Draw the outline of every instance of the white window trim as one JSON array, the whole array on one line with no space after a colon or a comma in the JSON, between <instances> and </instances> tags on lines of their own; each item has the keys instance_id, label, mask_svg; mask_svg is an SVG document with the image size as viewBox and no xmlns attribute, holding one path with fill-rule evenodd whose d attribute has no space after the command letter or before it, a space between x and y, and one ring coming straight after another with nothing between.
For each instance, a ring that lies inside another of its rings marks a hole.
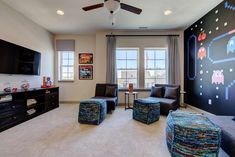
<instances>
[{"instance_id":1,"label":"white window trim","mask_svg":"<svg viewBox=\"0 0 235 157\"><path fill-rule=\"evenodd\" d=\"M145 88L145 53L144 55L146 48L148 51L148 49L152 50L151 49L165 50L166 53L165 58L165 62L166 78L166 83L168 83L168 77L169 69L168 71L169 66L168 57L168 48L166 47L117 47L116 50L119 49L125 49L123 50L130 49L138 49L137 62L137 91L138 89L142 90L141 89L145 90L149 90L151 88ZM120 88L121 90L125 90L127 88ZM117 70L119 70L118 68Z\"/></svg>"},{"instance_id":2,"label":"white window trim","mask_svg":"<svg viewBox=\"0 0 235 157\"><path fill-rule=\"evenodd\" d=\"M168 48L166 47L144 47L143 52L144 54L145 52L145 50L157 50L155 49L160 50L165 50L166 54L165 55L165 69L164 69L166 72L166 76L165 80L167 84L168 82L168 75L169 71L168 69L169 65L168 62L169 64L168 59ZM151 88L146 88L145 85L145 75L144 76L143 77L144 81L143 88L145 89L149 89ZM144 64L145 64L145 57L144 55L143 61L144 59ZM144 73L145 74L145 65L144 66L144 71L143 69ZM162 69L153 69L156 70L164 70Z\"/></svg>"},{"instance_id":3,"label":"white window trim","mask_svg":"<svg viewBox=\"0 0 235 157\"><path fill-rule=\"evenodd\" d=\"M136 77L137 81L137 90L139 88L140 82L140 73L139 75L140 71L140 66L139 62L140 58L140 48L138 47L117 47L116 50L134 50L132 49L137 50L137 70L136 68L137 72L137 79ZM116 68L116 74L118 70L136 70L134 69L120 69ZM121 89L126 89L128 88L124 88L118 87ZM118 60L120 59L115 59ZM127 60L126 58L125 60ZM118 78L117 79L118 81Z\"/></svg>"},{"instance_id":4,"label":"white window trim","mask_svg":"<svg viewBox=\"0 0 235 157\"><path fill-rule=\"evenodd\" d=\"M58 57L58 82L74 82L75 78L75 64L72 65L62 66L62 58L61 56L63 52L72 52L74 57L74 62L75 60L75 52L73 51L57 51ZM65 67L73 67L73 79L62 79L62 68Z\"/></svg>"}]
</instances>

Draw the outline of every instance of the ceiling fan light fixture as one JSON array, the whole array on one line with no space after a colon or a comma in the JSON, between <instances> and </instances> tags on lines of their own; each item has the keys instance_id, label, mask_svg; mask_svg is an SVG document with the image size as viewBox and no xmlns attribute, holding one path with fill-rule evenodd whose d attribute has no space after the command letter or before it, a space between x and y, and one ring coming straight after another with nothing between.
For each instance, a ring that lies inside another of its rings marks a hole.
<instances>
[{"instance_id":1,"label":"ceiling fan light fixture","mask_svg":"<svg viewBox=\"0 0 235 157\"><path fill-rule=\"evenodd\" d=\"M111 14L116 13L120 8L120 1L116 0L108 0L104 2L105 7L106 7Z\"/></svg>"},{"instance_id":2,"label":"ceiling fan light fixture","mask_svg":"<svg viewBox=\"0 0 235 157\"><path fill-rule=\"evenodd\" d=\"M57 14L62 16L63 14L64 16L64 11L60 10L57 10L56 12Z\"/></svg>"},{"instance_id":3,"label":"ceiling fan light fixture","mask_svg":"<svg viewBox=\"0 0 235 157\"><path fill-rule=\"evenodd\" d=\"M172 11L170 10L165 10L164 13L164 15L168 16L168 15L172 14Z\"/></svg>"}]
</instances>

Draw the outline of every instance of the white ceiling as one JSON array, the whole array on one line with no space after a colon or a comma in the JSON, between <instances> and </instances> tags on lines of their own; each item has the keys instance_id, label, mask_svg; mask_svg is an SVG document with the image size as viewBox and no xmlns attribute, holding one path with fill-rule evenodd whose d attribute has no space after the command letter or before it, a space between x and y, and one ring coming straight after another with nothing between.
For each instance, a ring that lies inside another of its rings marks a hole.
<instances>
[{"instance_id":1,"label":"white ceiling","mask_svg":"<svg viewBox=\"0 0 235 157\"><path fill-rule=\"evenodd\" d=\"M121 2L135 6L143 9L141 15L136 15L126 11L120 10L116 15L116 21L115 26L112 26L110 21L109 14L105 8L101 8L88 12L84 12L81 8L85 6L103 2L103 0L2 0L11 7L23 14L27 17L45 28L49 31L56 34L80 34L89 33L100 30L113 29L137 29L140 27L147 27L150 29L178 29L187 27L193 23L221 2L223 0L121 0ZM165 16L163 12L167 9L173 10L173 14L169 16ZM62 9L65 13L64 17L56 14L56 10Z\"/></svg>"}]
</instances>

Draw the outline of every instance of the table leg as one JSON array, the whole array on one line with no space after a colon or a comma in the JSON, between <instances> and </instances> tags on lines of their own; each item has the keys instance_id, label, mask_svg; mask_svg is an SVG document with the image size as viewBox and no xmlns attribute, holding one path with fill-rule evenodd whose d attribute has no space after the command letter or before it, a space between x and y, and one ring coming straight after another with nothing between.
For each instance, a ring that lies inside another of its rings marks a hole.
<instances>
[{"instance_id":1,"label":"table leg","mask_svg":"<svg viewBox=\"0 0 235 157\"><path fill-rule=\"evenodd\" d=\"M129 99L129 93L128 96L128 108L130 108Z\"/></svg>"},{"instance_id":2,"label":"table leg","mask_svg":"<svg viewBox=\"0 0 235 157\"><path fill-rule=\"evenodd\" d=\"M124 94L125 99L124 97L125 101L125 111L127 109L126 104L127 106L126 101L126 94Z\"/></svg>"}]
</instances>

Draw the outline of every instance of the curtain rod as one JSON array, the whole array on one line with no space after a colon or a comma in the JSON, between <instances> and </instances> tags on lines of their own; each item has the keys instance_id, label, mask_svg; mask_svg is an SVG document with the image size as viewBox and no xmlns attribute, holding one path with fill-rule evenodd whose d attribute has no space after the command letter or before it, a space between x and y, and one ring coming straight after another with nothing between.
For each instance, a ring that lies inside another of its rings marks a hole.
<instances>
[{"instance_id":1,"label":"curtain rod","mask_svg":"<svg viewBox=\"0 0 235 157\"><path fill-rule=\"evenodd\" d=\"M116 37L130 37L134 36L132 37L137 36L138 38L138 36L142 37L141 36L145 37L143 36L149 37L153 36L151 37L157 36L161 36L159 37L164 36L174 36L179 37L180 35L179 34L175 34L163 35L117 35L109 34L111 35L106 35L106 37L113 37L111 36Z\"/></svg>"}]
</instances>

